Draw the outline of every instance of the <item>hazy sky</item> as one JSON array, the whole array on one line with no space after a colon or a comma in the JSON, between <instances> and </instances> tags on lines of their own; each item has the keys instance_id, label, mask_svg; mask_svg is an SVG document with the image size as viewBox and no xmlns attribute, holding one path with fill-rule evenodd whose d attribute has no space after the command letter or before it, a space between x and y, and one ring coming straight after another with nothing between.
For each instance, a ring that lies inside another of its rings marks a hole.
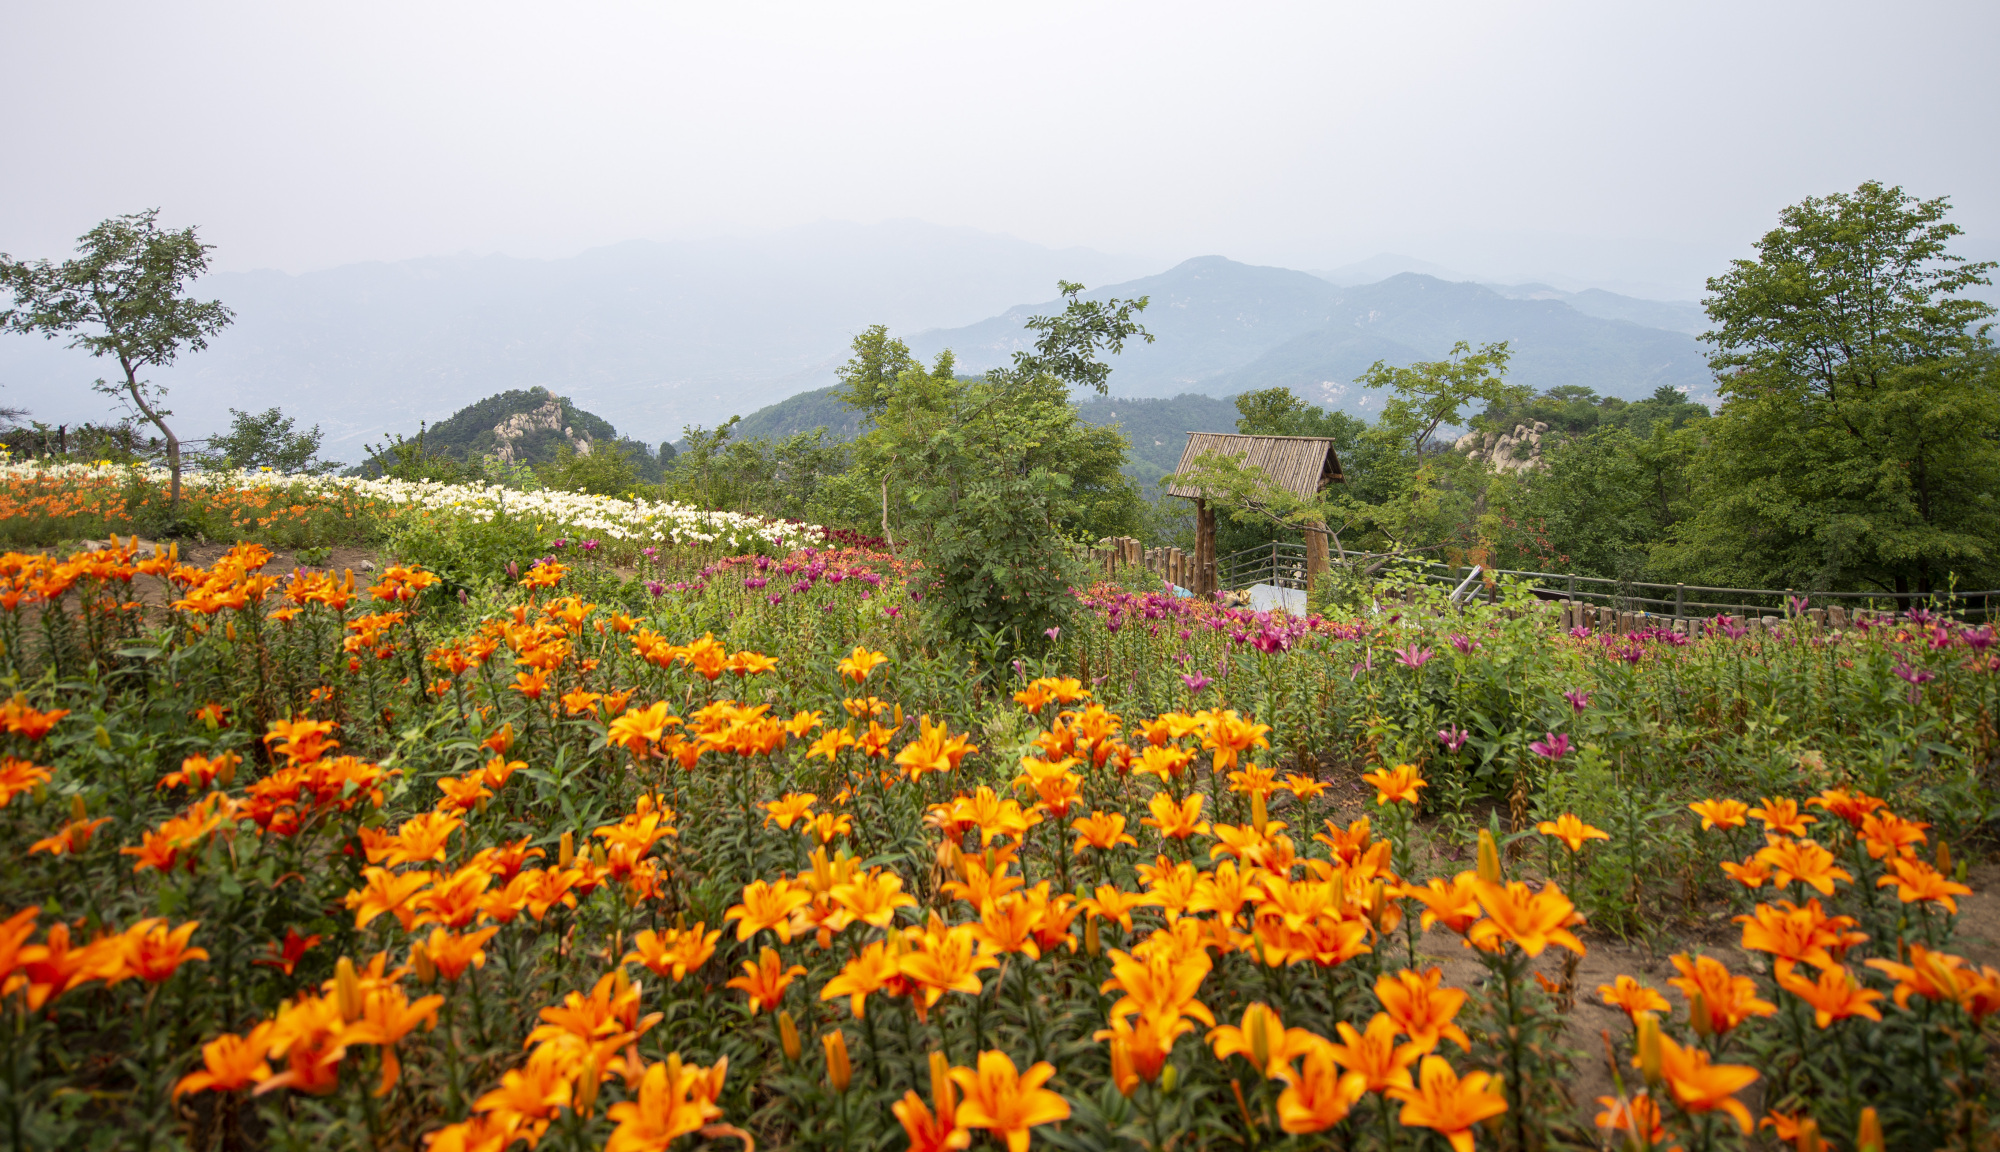
<instances>
[{"instance_id":1,"label":"hazy sky","mask_svg":"<svg viewBox=\"0 0 2000 1152\"><path fill-rule=\"evenodd\" d=\"M1392 251L1489 276L1564 275L1685 296L1799 198L1878 178L1952 200L1977 252L2000 240L1994 133L2000 5L1903 3L1407 4L714 4L57 4L7 0L0 12L9 106L0 166L0 252L55 257L101 217L157 205L169 224L198 223L223 269L309 268L464 250L555 256L619 240L755 232L825 218L865 221L909 217L1172 261L1204 253L1315 270Z\"/></svg>"}]
</instances>

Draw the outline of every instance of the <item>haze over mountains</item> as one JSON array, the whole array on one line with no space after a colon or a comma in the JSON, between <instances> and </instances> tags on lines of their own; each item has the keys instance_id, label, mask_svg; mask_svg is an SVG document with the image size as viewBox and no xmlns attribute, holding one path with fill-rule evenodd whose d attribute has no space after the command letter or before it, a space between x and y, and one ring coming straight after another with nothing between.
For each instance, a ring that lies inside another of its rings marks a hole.
<instances>
[{"instance_id":1,"label":"haze over mountains","mask_svg":"<svg viewBox=\"0 0 2000 1152\"><path fill-rule=\"evenodd\" d=\"M1573 383L1633 399L1667 383L1701 397L1712 385L1697 340L1699 306L1529 284L1494 288L1406 270L1366 283L1333 283L1391 269L1434 268L1402 257L1384 257L1318 275L1203 255L1156 273L1154 262L1078 249L1059 251L977 230L895 221L872 225L821 223L749 239L622 244L555 261L464 255L356 265L297 275L274 272L216 274L198 287L237 310L237 322L209 347L159 375L189 436L221 429L230 407L255 411L275 405L326 430L329 456L358 460L363 443L507 389L547 386L613 421L622 435L655 442L828 385L855 332L881 322L927 356L949 345L967 372L1002 364L1023 341L1022 320L1053 309L1057 278L1095 285L1089 296L1151 296L1143 321L1158 339L1114 360L1114 397L1226 396L1245 389L1286 385L1317 402L1369 416L1381 402L1351 384L1376 359L1398 364L1444 355L1454 340L1514 342L1513 379L1542 388ZM39 339L0 338L0 404L24 406L49 423L104 419L104 403L87 388L108 366Z\"/></svg>"}]
</instances>

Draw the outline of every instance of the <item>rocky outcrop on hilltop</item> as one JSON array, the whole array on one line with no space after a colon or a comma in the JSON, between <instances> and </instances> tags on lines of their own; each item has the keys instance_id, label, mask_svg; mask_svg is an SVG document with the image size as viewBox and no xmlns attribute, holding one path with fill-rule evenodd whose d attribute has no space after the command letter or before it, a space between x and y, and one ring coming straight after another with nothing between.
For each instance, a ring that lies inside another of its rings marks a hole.
<instances>
[{"instance_id":1,"label":"rocky outcrop on hilltop","mask_svg":"<svg viewBox=\"0 0 2000 1152\"><path fill-rule=\"evenodd\" d=\"M1546 422L1518 423L1511 432L1469 432L1454 443L1453 448L1473 460L1488 463L1495 471L1504 473L1546 469L1547 465L1543 453L1543 440L1548 431Z\"/></svg>"},{"instance_id":2,"label":"rocky outcrop on hilltop","mask_svg":"<svg viewBox=\"0 0 2000 1152\"><path fill-rule=\"evenodd\" d=\"M591 454L591 440L565 425L563 406L553 392L549 390L547 402L537 408L509 416L494 427L493 434L496 442L495 455L504 463L515 463L515 446L538 433L552 433L566 438L576 455L587 456Z\"/></svg>"}]
</instances>

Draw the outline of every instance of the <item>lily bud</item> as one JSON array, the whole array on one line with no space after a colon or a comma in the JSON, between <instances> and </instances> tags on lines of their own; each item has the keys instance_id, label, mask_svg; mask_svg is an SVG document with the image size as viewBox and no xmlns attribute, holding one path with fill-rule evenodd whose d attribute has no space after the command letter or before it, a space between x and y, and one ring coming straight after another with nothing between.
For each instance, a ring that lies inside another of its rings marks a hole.
<instances>
[{"instance_id":1,"label":"lily bud","mask_svg":"<svg viewBox=\"0 0 2000 1152\"><path fill-rule=\"evenodd\" d=\"M1094 958L1102 954L1101 936L1098 917L1094 916L1089 916L1086 921L1084 932L1084 945L1086 954Z\"/></svg>"},{"instance_id":2,"label":"lily bud","mask_svg":"<svg viewBox=\"0 0 2000 1152\"><path fill-rule=\"evenodd\" d=\"M1810 1117L1805 1117L1800 1120L1794 1147L1801 1152L1828 1152L1825 1142L1819 1131L1816 1120Z\"/></svg>"},{"instance_id":3,"label":"lily bud","mask_svg":"<svg viewBox=\"0 0 2000 1152\"><path fill-rule=\"evenodd\" d=\"M1264 835L1268 820L1268 812L1266 800L1264 794L1260 792L1253 792L1251 799L1252 828L1260 837Z\"/></svg>"},{"instance_id":4,"label":"lily bud","mask_svg":"<svg viewBox=\"0 0 2000 1152\"><path fill-rule=\"evenodd\" d=\"M602 1076L598 1056L594 1051L585 1061L574 1087L572 1103L576 1114L587 1119L591 1117Z\"/></svg>"},{"instance_id":5,"label":"lily bud","mask_svg":"<svg viewBox=\"0 0 2000 1152\"><path fill-rule=\"evenodd\" d=\"M336 1006L344 1022L352 1023L362 1015L364 1007L359 979L351 959L344 956L337 961L335 977L335 998Z\"/></svg>"},{"instance_id":6,"label":"lily bud","mask_svg":"<svg viewBox=\"0 0 2000 1152\"><path fill-rule=\"evenodd\" d=\"M87 804L81 792L72 795L71 812L71 819L79 822L86 819L88 815Z\"/></svg>"},{"instance_id":7,"label":"lily bud","mask_svg":"<svg viewBox=\"0 0 2000 1152\"><path fill-rule=\"evenodd\" d=\"M1267 1014L1262 1005L1253 1004L1245 1013L1245 1021L1253 1061L1261 1074L1265 1074L1270 1064L1270 1038L1266 1020Z\"/></svg>"},{"instance_id":8,"label":"lily bud","mask_svg":"<svg viewBox=\"0 0 2000 1152\"><path fill-rule=\"evenodd\" d=\"M233 783L237 767L241 761L240 757L233 753L225 753L213 762L216 782L225 787Z\"/></svg>"},{"instance_id":9,"label":"lily bud","mask_svg":"<svg viewBox=\"0 0 2000 1152\"><path fill-rule=\"evenodd\" d=\"M1123 1036L1115 1036L1110 1042L1110 1067L1112 1081L1122 1095L1129 1097L1136 1088L1140 1079L1131 1057L1129 1040Z\"/></svg>"},{"instance_id":10,"label":"lily bud","mask_svg":"<svg viewBox=\"0 0 2000 1152\"><path fill-rule=\"evenodd\" d=\"M1490 830L1481 830L1478 835L1477 862L1477 875L1479 879L1488 883L1501 883L1500 859L1497 844Z\"/></svg>"},{"instance_id":11,"label":"lily bud","mask_svg":"<svg viewBox=\"0 0 2000 1152\"><path fill-rule=\"evenodd\" d=\"M950 1077L950 1064L942 1051L931 1051L929 1058L932 1092L936 1115L941 1122L955 1123L957 1106L954 1086Z\"/></svg>"},{"instance_id":12,"label":"lily bud","mask_svg":"<svg viewBox=\"0 0 2000 1152\"><path fill-rule=\"evenodd\" d=\"M622 997L631 989L631 979L622 964L613 971L612 990L613 1001ZM618 945L614 942L613 953L619 951Z\"/></svg>"},{"instance_id":13,"label":"lily bud","mask_svg":"<svg viewBox=\"0 0 2000 1152\"><path fill-rule=\"evenodd\" d=\"M1656 1017L1650 1012L1640 1012L1635 1017L1636 1039L1635 1043L1637 1062L1643 1077L1649 1085L1656 1085L1660 1079L1663 1057L1660 1028Z\"/></svg>"},{"instance_id":14,"label":"lily bud","mask_svg":"<svg viewBox=\"0 0 2000 1152\"><path fill-rule=\"evenodd\" d=\"M1160 1074L1159 1084L1163 1093L1171 1095L1176 1089L1178 1082L1178 1067L1169 1063Z\"/></svg>"},{"instance_id":15,"label":"lily bud","mask_svg":"<svg viewBox=\"0 0 2000 1152\"><path fill-rule=\"evenodd\" d=\"M592 843L589 848L589 858L593 864L601 868L606 866L608 861L608 855L602 843Z\"/></svg>"},{"instance_id":16,"label":"lily bud","mask_svg":"<svg viewBox=\"0 0 2000 1152\"><path fill-rule=\"evenodd\" d=\"M782 1049L787 1060L793 1062L799 1060L801 1053L801 1042L796 1024L789 1011L780 1011L777 1019Z\"/></svg>"},{"instance_id":17,"label":"lily bud","mask_svg":"<svg viewBox=\"0 0 2000 1152\"><path fill-rule=\"evenodd\" d=\"M1690 997L1689 1004L1690 1022L1697 1035L1705 1039L1713 1033L1713 1023L1703 996L1699 991Z\"/></svg>"},{"instance_id":18,"label":"lily bud","mask_svg":"<svg viewBox=\"0 0 2000 1152\"><path fill-rule=\"evenodd\" d=\"M852 1070L843 1031L837 1029L822 1035L829 1080L836 1092L844 1094L850 1086Z\"/></svg>"},{"instance_id":19,"label":"lily bud","mask_svg":"<svg viewBox=\"0 0 2000 1152\"><path fill-rule=\"evenodd\" d=\"M1948 846L1944 840L1940 839L1937 846L1936 859L1936 869L1940 874L1950 876L1952 867L1952 861Z\"/></svg>"},{"instance_id":20,"label":"lily bud","mask_svg":"<svg viewBox=\"0 0 2000 1152\"><path fill-rule=\"evenodd\" d=\"M900 703L894 704L894 715L895 727L900 728L904 722L903 712Z\"/></svg>"},{"instance_id":21,"label":"lily bud","mask_svg":"<svg viewBox=\"0 0 2000 1152\"><path fill-rule=\"evenodd\" d=\"M419 943L412 946L410 960L412 971L419 983L427 985L435 981L437 973L434 963L423 944Z\"/></svg>"},{"instance_id":22,"label":"lily bud","mask_svg":"<svg viewBox=\"0 0 2000 1152\"><path fill-rule=\"evenodd\" d=\"M1866 1107L1861 1112L1857 1131L1856 1144L1857 1152L1882 1152L1885 1148L1884 1138L1878 1114L1873 1107Z\"/></svg>"},{"instance_id":23,"label":"lily bud","mask_svg":"<svg viewBox=\"0 0 2000 1152\"><path fill-rule=\"evenodd\" d=\"M96 745L102 749L109 749L111 745L110 735L106 727L101 724L96 726L94 737Z\"/></svg>"},{"instance_id":24,"label":"lily bud","mask_svg":"<svg viewBox=\"0 0 2000 1152\"><path fill-rule=\"evenodd\" d=\"M565 868L571 867L575 857L574 842L574 836L572 831L564 831L560 837L559 856L559 866Z\"/></svg>"}]
</instances>

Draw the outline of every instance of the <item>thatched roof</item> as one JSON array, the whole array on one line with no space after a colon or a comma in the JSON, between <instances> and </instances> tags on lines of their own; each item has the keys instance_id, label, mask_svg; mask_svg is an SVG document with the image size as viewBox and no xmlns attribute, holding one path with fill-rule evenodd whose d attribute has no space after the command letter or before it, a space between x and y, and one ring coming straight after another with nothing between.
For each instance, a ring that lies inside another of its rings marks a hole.
<instances>
[{"instance_id":1,"label":"thatched roof","mask_svg":"<svg viewBox=\"0 0 2000 1152\"><path fill-rule=\"evenodd\" d=\"M1299 497L1309 497L1332 483L1345 480L1330 439L1313 437L1269 436L1191 432L1176 472L1184 474L1198 457L1206 455L1233 456L1246 465L1259 467L1276 483ZM1168 495L1196 499L1204 494L1199 489L1178 484L1168 487Z\"/></svg>"}]
</instances>

